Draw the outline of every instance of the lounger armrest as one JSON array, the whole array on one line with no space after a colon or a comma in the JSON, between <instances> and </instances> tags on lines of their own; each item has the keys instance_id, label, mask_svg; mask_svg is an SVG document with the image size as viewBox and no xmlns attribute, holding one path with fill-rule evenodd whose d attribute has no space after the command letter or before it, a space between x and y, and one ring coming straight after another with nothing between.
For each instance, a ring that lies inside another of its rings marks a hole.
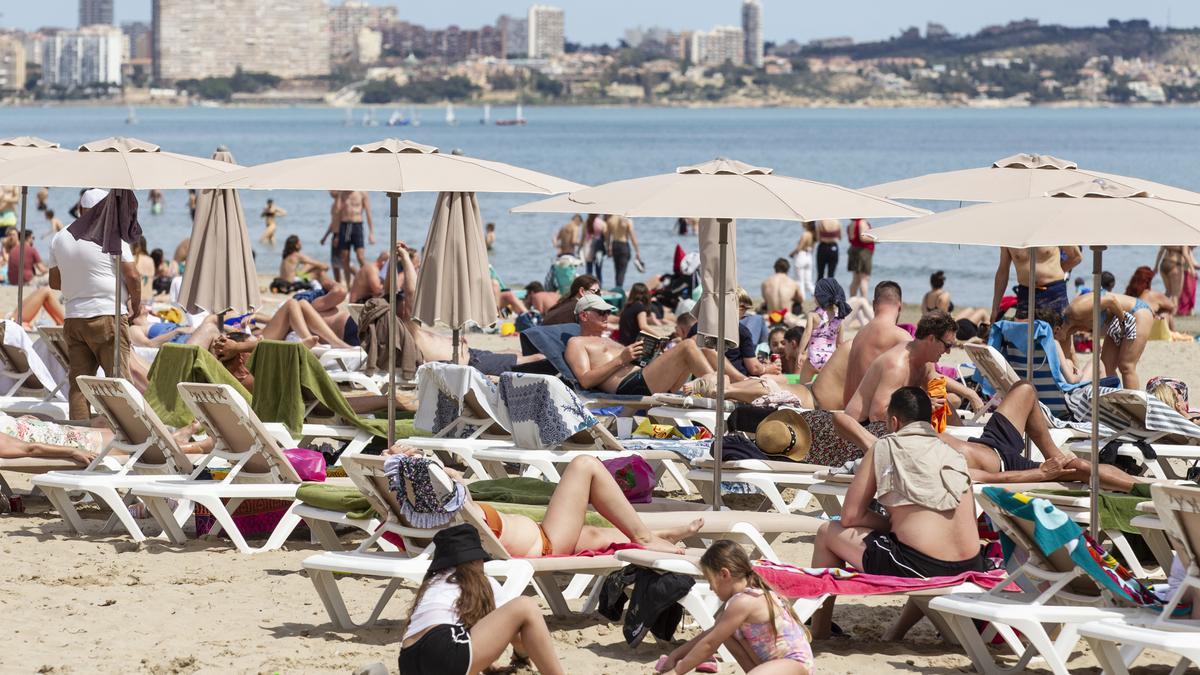
<instances>
[{"instance_id":1,"label":"lounger armrest","mask_svg":"<svg viewBox=\"0 0 1200 675\"><path fill-rule=\"evenodd\" d=\"M617 560L662 572L669 572L695 576L701 576L701 571L699 567L700 556L680 555L635 549L617 551L616 556Z\"/></svg>"}]
</instances>

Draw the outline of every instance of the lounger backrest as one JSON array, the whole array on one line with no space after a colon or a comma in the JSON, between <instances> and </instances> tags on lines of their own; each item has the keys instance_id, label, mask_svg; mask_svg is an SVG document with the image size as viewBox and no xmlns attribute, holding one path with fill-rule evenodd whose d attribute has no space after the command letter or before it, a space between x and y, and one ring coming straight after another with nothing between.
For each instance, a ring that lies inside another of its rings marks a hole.
<instances>
[{"instance_id":1,"label":"lounger backrest","mask_svg":"<svg viewBox=\"0 0 1200 675\"><path fill-rule=\"evenodd\" d=\"M226 384L179 383L178 388L187 406L215 438L217 444L213 454L232 463L233 467L225 480L232 482L239 477L263 477L279 483L300 483L300 478L287 459L278 443L237 392Z\"/></svg>"},{"instance_id":2,"label":"lounger backrest","mask_svg":"<svg viewBox=\"0 0 1200 675\"><path fill-rule=\"evenodd\" d=\"M1047 557L1034 540L1035 525L1031 521L1014 516L991 500L984 492L976 496L979 504L997 528L1010 538L1017 546L1028 554L1031 562L1048 571L1060 573L1066 573L1074 570L1077 566L1062 546ZM1074 594L1095 598L1101 594L1095 583L1085 576L1079 576L1066 586Z\"/></svg>"},{"instance_id":3,"label":"lounger backrest","mask_svg":"<svg viewBox=\"0 0 1200 675\"><path fill-rule=\"evenodd\" d=\"M351 456L342 456L342 464L347 476L360 491L380 518L403 527L409 533L401 533L406 549L410 555L416 555L430 544L431 537L415 536L415 531L402 519L399 502L390 487L390 482L384 470L386 456L356 454Z\"/></svg>"},{"instance_id":4,"label":"lounger backrest","mask_svg":"<svg viewBox=\"0 0 1200 675\"><path fill-rule=\"evenodd\" d=\"M1159 519L1163 522L1169 535L1175 540L1190 561L1187 574L1192 577L1200 576L1200 487L1192 485L1176 485L1165 483L1156 483L1151 486L1151 492Z\"/></svg>"},{"instance_id":5,"label":"lounger backrest","mask_svg":"<svg viewBox=\"0 0 1200 675\"><path fill-rule=\"evenodd\" d=\"M584 440L590 442L594 437L590 430L600 424L576 394L559 379L545 375L521 373L503 373L500 378L499 392L503 416L507 421L517 447L533 449L555 448L568 441Z\"/></svg>"},{"instance_id":6,"label":"lounger backrest","mask_svg":"<svg viewBox=\"0 0 1200 675\"><path fill-rule=\"evenodd\" d=\"M26 355L22 350L4 343L4 336L8 330L23 330L20 325L10 321L0 321L0 365L9 377L19 377L28 373L30 369L28 360Z\"/></svg>"},{"instance_id":7,"label":"lounger backrest","mask_svg":"<svg viewBox=\"0 0 1200 675\"><path fill-rule=\"evenodd\" d=\"M69 368L69 357L66 351L65 335L63 327L59 326L40 326L37 330L42 339L46 341L50 351L64 368Z\"/></svg>"},{"instance_id":8,"label":"lounger backrest","mask_svg":"<svg viewBox=\"0 0 1200 675\"><path fill-rule=\"evenodd\" d=\"M77 381L81 391L92 405L105 419L114 432L114 441L125 446L148 444L131 469L136 472L142 469L167 469L170 473L184 475L192 471L192 464L171 432L162 422L131 383L123 379L80 376Z\"/></svg>"},{"instance_id":9,"label":"lounger backrest","mask_svg":"<svg viewBox=\"0 0 1200 675\"><path fill-rule=\"evenodd\" d=\"M1062 416L1069 413L1064 394L1065 381L1060 372L1056 372L1057 354L1051 329L1045 321L1034 321L1035 337L1033 355L1034 374L1032 379L1040 401L1048 407L1055 416ZM994 324L989 335L989 344L996 347L1008 362L1015 373L1022 377L1027 376L1027 357L1025 353L1028 339L1029 324L1022 322L999 321Z\"/></svg>"},{"instance_id":10,"label":"lounger backrest","mask_svg":"<svg viewBox=\"0 0 1200 675\"><path fill-rule=\"evenodd\" d=\"M1007 393L1017 382L1020 378L1000 352L990 345L980 344L964 344L963 348L981 375L1001 394Z\"/></svg>"},{"instance_id":11,"label":"lounger backrest","mask_svg":"<svg viewBox=\"0 0 1200 675\"><path fill-rule=\"evenodd\" d=\"M1200 444L1200 427L1184 417L1178 412L1152 395L1142 391L1124 389L1102 392L1099 402L1102 423L1125 429L1122 421L1127 420L1134 425L1134 429L1127 429L1123 435L1145 438L1153 438L1155 442L1181 445Z\"/></svg>"},{"instance_id":12,"label":"lounger backrest","mask_svg":"<svg viewBox=\"0 0 1200 675\"><path fill-rule=\"evenodd\" d=\"M476 437L485 434L508 437L506 422L500 412L494 385L478 370L470 366L439 363L425 363L417 371L417 394L420 405L414 421L416 428L441 436L461 437L470 434ZM478 429L479 424L488 424L487 429Z\"/></svg>"}]
</instances>

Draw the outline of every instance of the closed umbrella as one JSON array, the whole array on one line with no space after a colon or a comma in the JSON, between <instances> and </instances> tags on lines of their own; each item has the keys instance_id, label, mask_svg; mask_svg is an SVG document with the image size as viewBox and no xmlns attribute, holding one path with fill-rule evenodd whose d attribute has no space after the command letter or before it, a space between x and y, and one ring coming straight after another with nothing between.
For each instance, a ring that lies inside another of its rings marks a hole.
<instances>
[{"instance_id":1,"label":"closed umbrella","mask_svg":"<svg viewBox=\"0 0 1200 675\"><path fill-rule=\"evenodd\" d=\"M59 149L59 144L32 136L19 136L0 140L0 161L7 162L17 160L37 159L48 154L65 152ZM18 322L22 321L23 311L24 268L26 225L26 213L28 185L20 185L21 202L19 226L17 306L16 315Z\"/></svg>"},{"instance_id":2,"label":"closed umbrella","mask_svg":"<svg viewBox=\"0 0 1200 675\"><path fill-rule=\"evenodd\" d=\"M1102 254L1107 246L1147 244L1189 246L1200 245L1200 205L1153 197L1146 191L1101 179L1070 185L1045 196L966 207L876 229L868 235L880 242L945 243L1023 248L1076 244L1089 246L1093 253L1093 289L1100 289ZM1099 416L1098 412L1100 359L1100 302L1093 302L1091 458L1098 462ZM1091 526L1093 536L1097 536L1099 524L1098 508L1099 472L1094 469L1091 474ZM1137 388L1141 383L1122 383Z\"/></svg>"},{"instance_id":3,"label":"closed umbrella","mask_svg":"<svg viewBox=\"0 0 1200 675\"><path fill-rule=\"evenodd\" d=\"M230 188L276 190L346 190L387 192L390 203L390 269L397 269L396 253L398 201L403 192L501 192L551 194L579 189L581 185L545 174L498 162L439 152L437 148L399 139L387 139L378 142L353 146L349 151L283 160L193 181L188 188ZM395 401L395 334L389 330L388 364L390 387L388 410L388 445L394 441ZM395 313L395 274L388 274L388 296L393 317Z\"/></svg>"},{"instance_id":4,"label":"closed umbrella","mask_svg":"<svg viewBox=\"0 0 1200 675\"><path fill-rule=\"evenodd\" d=\"M736 345L739 328L737 297L736 228L732 222L724 229L716 219L703 218L698 221L698 237L700 248L700 267L702 294L699 300L698 322L697 333L710 339L712 347L722 351ZM731 336L727 344L721 345L716 342L716 336ZM732 256L724 257L720 254L725 246L736 253Z\"/></svg>"},{"instance_id":5,"label":"closed umbrella","mask_svg":"<svg viewBox=\"0 0 1200 675\"><path fill-rule=\"evenodd\" d=\"M111 137L80 145L76 152L61 152L49 154L42 158L19 161L0 162L0 185L41 185L49 187L87 187L134 190L186 188L188 181L241 168L229 163L162 151L158 146L135 138ZM119 325L122 305L119 251L113 260L116 289L115 319ZM116 354L114 363L119 372L120 347L119 339L114 347Z\"/></svg>"},{"instance_id":6,"label":"closed umbrella","mask_svg":"<svg viewBox=\"0 0 1200 675\"><path fill-rule=\"evenodd\" d=\"M1118 184L1162 198L1200 204L1200 194L1163 184L1132 177L1081 169L1072 161L1048 155L1021 153L995 161L990 166L929 174L863 188L863 192L895 199L938 200L969 202L996 202L1041 197L1051 192L1079 184L1097 180ZM1030 317L1034 311L1037 249L1029 250L1029 270L1028 303ZM1033 332L1029 331L1027 345L1027 377L1033 377ZM1015 223L1005 223L1004 227L1012 227Z\"/></svg>"},{"instance_id":7,"label":"closed umbrella","mask_svg":"<svg viewBox=\"0 0 1200 675\"><path fill-rule=\"evenodd\" d=\"M468 325L489 326L495 323L498 312L488 270L489 265L478 202L473 192L441 192L438 197L423 249L423 263L414 300L414 317L425 325L446 324L453 330L453 361L458 362L460 330Z\"/></svg>"},{"instance_id":8,"label":"closed umbrella","mask_svg":"<svg viewBox=\"0 0 1200 675\"><path fill-rule=\"evenodd\" d=\"M721 158L698 165L681 167L668 174L618 181L513 208L515 213L572 213L582 211L617 214L627 217L690 217L716 219L716 227L709 226L701 235L715 240L715 245L702 249L701 273L716 279L715 295L709 297L709 306L716 308L717 316L701 310L698 333L714 337L717 345L727 344L726 335L737 333L736 324L728 322L731 315L736 321L737 309L728 292L736 287L736 276L729 276L729 248L732 241L731 221L736 218L806 221L827 218L907 218L930 212L836 185L776 175L771 168L759 167L735 160ZM725 419L722 411L717 413L712 452L715 462L712 508L720 509L720 461ZM717 348L716 393L720 407L724 405L724 349ZM706 280L705 292L711 288ZM717 270L711 274L714 262Z\"/></svg>"},{"instance_id":9,"label":"closed umbrella","mask_svg":"<svg viewBox=\"0 0 1200 675\"><path fill-rule=\"evenodd\" d=\"M230 189L206 189L198 196L186 266L178 302L190 313L209 311L219 315L229 312L240 314L250 311L260 305L260 295L252 250L243 209L238 191ZM220 148L212 156L213 160L236 164L233 155L226 149Z\"/></svg>"}]
</instances>

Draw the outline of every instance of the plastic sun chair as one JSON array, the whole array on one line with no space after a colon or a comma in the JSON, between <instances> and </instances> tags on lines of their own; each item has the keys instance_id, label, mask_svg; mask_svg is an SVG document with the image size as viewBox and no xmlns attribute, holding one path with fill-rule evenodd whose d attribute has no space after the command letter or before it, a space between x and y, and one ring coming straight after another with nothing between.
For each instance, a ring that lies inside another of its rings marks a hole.
<instances>
[{"instance_id":1,"label":"plastic sun chair","mask_svg":"<svg viewBox=\"0 0 1200 675\"><path fill-rule=\"evenodd\" d=\"M1132 441L1119 444L1117 454L1131 457L1155 478L1178 480L1184 477L1172 463L1173 460L1194 465L1200 461L1200 427L1152 395L1138 390L1102 390L1098 407L1101 425L1111 431L1099 439L1099 447L1103 448L1111 442L1122 440ZM1072 445L1071 449L1078 454L1091 454L1090 441ZM1156 456L1148 457L1141 444L1149 444Z\"/></svg>"},{"instance_id":2,"label":"plastic sun chair","mask_svg":"<svg viewBox=\"0 0 1200 675\"><path fill-rule=\"evenodd\" d=\"M1010 573L1009 580L1024 589L1021 594L1003 593L1000 586L987 593L952 594L932 600L931 608L942 614L978 672L986 674L1023 672L1034 658L1041 658L1048 669L1058 675L1069 675L1066 661L1078 643L1080 626L1092 622L1145 614L1145 597L1130 590L1143 588L1137 582L1109 574L1093 556L1093 548L1084 538L1081 528L1047 500L1018 495L996 487L985 487L978 500L1002 535L1008 560L1015 548L1028 553L1028 561ZM1011 665L1004 665L985 643L994 634L999 634L1017 660ZM992 626L982 634L975 625L977 621L989 622Z\"/></svg>"},{"instance_id":3,"label":"plastic sun chair","mask_svg":"<svg viewBox=\"0 0 1200 675\"><path fill-rule=\"evenodd\" d=\"M346 630L371 626L376 622L390 600L403 582L420 583L426 572L432 553L431 539L438 530L409 527L403 524L398 503L384 471L384 457L358 455L347 459L345 464L347 475L365 496L382 522L371 535L352 551L330 551L307 557L302 564L336 628ZM352 619L338 584L338 579L345 576L360 576L390 580L366 621L359 623ZM533 567L521 560L492 560L484 564L485 574L506 579L502 592L505 597L516 597L528 586L533 576ZM405 550L380 553L371 550L372 546L382 543L384 533L391 533L402 538Z\"/></svg>"},{"instance_id":4,"label":"plastic sun chair","mask_svg":"<svg viewBox=\"0 0 1200 675\"><path fill-rule=\"evenodd\" d=\"M254 548L249 545L233 519L233 514L241 503L248 499L270 499L293 500L301 479L286 457L278 440L263 424L239 395L230 386L215 384L180 383L179 388L187 405L215 439L215 448L197 468L206 468L210 459L220 459L231 463L228 472L221 480L190 479L183 481L159 482L136 486L131 492L143 500L171 543L182 544L187 539L181 526L171 516L165 500L189 501L209 509L216 522L211 534L215 535L224 529L241 553L256 553L278 548L300 522L293 504L282 517L264 545Z\"/></svg>"},{"instance_id":5,"label":"plastic sun chair","mask_svg":"<svg viewBox=\"0 0 1200 675\"><path fill-rule=\"evenodd\" d=\"M580 335L578 324L573 323L544 326L535 326L525 330L519 335L523 355L542 354L557 371L562 379L593 406L604 406L613 405L648 408L657 403L653 397L613 394L602 391L582 389L575 375L565 360L566 343L572 338Z\"/></svg>"},{"instance_id":6,"label":"plastic sun chair","mask_svg":"<svg viewBox=\"0 0 1200 675\"><path fill-rule=\"evenodd\" d=\"M1067 392L1090 383L1068 383L1063 375L1058 359L1058 352L1050 326L1045 321L1034 321L1034 372L1033 383L1038 393L1039 400L1049 408L1053 415L1062 416L1069 412L1064 396ZM1027 362L1026 352L1029 324L1011 321L997 321L989 333L989 345L997 350L1010 365L1014 373L1025 373ZM987 380L984 384L985 393L990 394L1000 387Z\"/></svg>"},{"instance_id":7,"label":"plastic sun chair","mask_svg":"<svg viewBox=\"0 0 1200 675\"><path fill-rule=\"evenodd\" d=\"M10 320L0 321L0 376L8 379L7 388L0 396L0 409L17 413L35 413L49 416L59 420L67 420L68 414L64 386L65 382L55 382L53 376L36 351L20 325Z\"/></svg>"},{"instance_id":8,"label":"plastic sun chair","mask_svg":"<svg viewBox=\"0 0 1200 675\"><path fill-rule=\"evenodd\" d=\"M114 431L113 438L89 466L81 470L51 472L33 479L33 484L42 490L71 530L79 534L86 533L84 523L68 494L79 490L96 496L113 513L102 531L111 531L119 522L136 542L147 538L128 507L137 500L128 492L134 487L158 481L194 479L198 472L173 435L130 382L123 379L80 376L77 382L84 395ZM103 468L103 462L114 449L129 455L124 463L114 470ZM191 515L191 503L180 505L173 515L174 522L183 523Z\"/></svg>"},{"instance_id":9,"label":"plastic sun chair","mask_svg":"<svg viewBox=\"0 0 1200 675\"><path fill-rule=\"evenodd\" d=\"M1171 673L1182 673L1189 663L1200 666L1200 621L1172 618L1178 607L1190 598L1194 603L1196 590L1200 588L1200 567L1197 562L1200 551L1200 487L1156 483L1150 489L1161 518L1168 532L1186 554L1190 562L1186 568L1186 575L1159 614L1088 623L1079 629L1080 634L1087 640L1105 673L1116 675L1127 675L1129 666L1147 649L1176 654L1181 659Z\"/></svg>"},{"instance_id":10,"label":"plastic sun chair","mask_svg":"<svg viewBox=\"0 0 1200 675\"><path fill-rule=\"evenodd\" d=\"M403 442L421 449L455 456L465 464L471 476L483 479L504 476L493 476L485 466L475 459L475 452L492 447L515 447L506 425L498 410L498 396L495 385L476 369L470 366L436 363L426 363L417 370L417 396L419 404L413 428L434 434L430 437L411 437Z\"/></svg>"}]
</instances>

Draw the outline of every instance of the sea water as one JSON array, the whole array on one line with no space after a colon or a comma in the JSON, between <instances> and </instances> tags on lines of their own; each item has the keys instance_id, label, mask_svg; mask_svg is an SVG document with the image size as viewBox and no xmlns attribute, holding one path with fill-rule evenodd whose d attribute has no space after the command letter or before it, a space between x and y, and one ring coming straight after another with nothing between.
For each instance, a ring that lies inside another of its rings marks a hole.
<instances>
[{"instance_id":1,"label":"sea water","mask_svg":"<svg viewBox=\"0 0 1200 675\"><path fill-rule=\"evenodd\" d=\"M0 136L37 135L72 148L85 141L116 135L136 136L172 151L207 156L219 145L226 145L242 165L349 149L352 145L397 137L540 171L587 184L662 173L717 157L735 158L786 175L857 187L933 172L983 166L1017 152L1052 154L1092 169L1145 178L1200 191L1200 108L988 109L687 109L574 107L525 109L528 126L480 125L481 109L458 108L459 126L447 126L428 109L421 127L360 126L362 115L331 108L141 108L135 125L126 125L126 107L29 107L0 109ZM928 274L941 268L957 306L988 306L998 254L996 249L939 245L879 245L875 254L873 280L892 278L904 285L908 301L915 303L928 288ZM277 271L282 240L289 234L300 234L307 254L325 260L329 248L317 245L329 222L330 198L325 192L243 191L241 196L260 271ZM543 278L553 259L551 237L568 216L509 214L510 208L538 197L528 195L480 195L482 217L498 226L492 262L505 283L516 285ZM738 279L755 294L776 259L792 250L800 234L799 223L744 220L738 222ZM142 226L151 248L162 248L169 255L191 230L185 191L167 191L164 213L152 216L142 192ZM638 219L635 227L649 273L669 271L676 243L696 251L695 237L677 235L673 220ZM424 240L435 195L409 194L400 199L399 238L419 247ZM1104 266L1117 276L1119 291L1137 265L1153 265L1155 241L1146 246L1109 249ZM269 196L285 209L275 247L257 243L264 226L258 215ZM377 193L370 200L377 242L366 251L370 260L387 241L387 201ZM49 204L65 222L78 191L54 189ZM844 239L837 278L849 283ZM48 226L31 207L30 226L41 234ZM918 205L940 211L959 204L924 202ZM388 119L389 108L375 112L374 119ZM642 277L631 268L626 286ZM606 268L606 285L612 282L611 262ZM504 117L503 109L493 109L493 118ZM1091 270L1089 258L1077 273Z\"/></svg>"}]
</instances>

